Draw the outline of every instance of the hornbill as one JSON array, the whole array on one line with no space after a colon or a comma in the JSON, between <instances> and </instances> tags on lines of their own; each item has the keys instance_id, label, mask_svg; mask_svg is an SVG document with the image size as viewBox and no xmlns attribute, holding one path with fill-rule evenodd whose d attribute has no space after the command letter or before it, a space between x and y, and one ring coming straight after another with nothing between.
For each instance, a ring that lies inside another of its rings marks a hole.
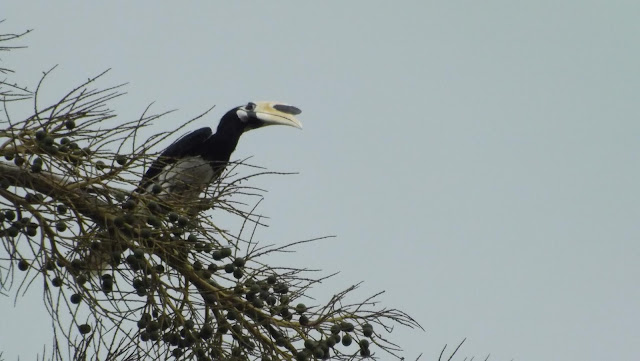
<instances>
[{"instance_id":1,"label":"hornbill","mask_svg":"<svg viewBox=\"0 0 640 361\"><path fill-rule=\"evenodd\" d=\"M172 203L178 201L186 206L190 202L196 201L208 185L216 181L224 170L242 134L247 131L269 125L286 125L302 129L301 123L294 117L302 111L293 106L276 102L262 101L255 101L229 110L221 119L215 134L209 126L196 130L182 137L165 149L151 165L142 178L137 191L141 193L149 192L158 194L163 199Z\"/></svg>"},{"instance_id":2,"label":"hornbill","mask_svg":"<svg viewBox=\"0 0 640 361\"><path fill-rule=\"evenodd\" d=\"M182 137L165 149L144 174L135 192L140 193L155 193L163 202L192 210L201 193L222 174L242 134L250 130L270 125L286 125L302 129L301 122L294 117L302 111L293 106L276 102L258 101L231 109L221 118L215 134L209 126L196 130ZM102 248L90 251L85 260L88 271L102 271L111 258L111 253L104 252ZM135 207L135 201L130 198L129 202ZM109 245L112 252L115 246Z\"/></svg>"}]
</instances>

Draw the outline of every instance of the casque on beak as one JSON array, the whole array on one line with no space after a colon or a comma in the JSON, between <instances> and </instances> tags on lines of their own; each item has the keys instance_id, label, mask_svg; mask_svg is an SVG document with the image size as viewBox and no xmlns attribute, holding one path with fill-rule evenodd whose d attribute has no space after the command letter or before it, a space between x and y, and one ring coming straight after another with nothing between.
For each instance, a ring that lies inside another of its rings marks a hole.
<instances>
[{"instance_id":1,"label":"casque on beak","mask_svg":"<svg viewBox=\"0 0 640 361\"><path fill-rule=\"evenodd\" d=\"M248 116L254 115L260 121L262 126L273 125L283 125L295 127L302 130L302 123L295 117L302 112L299 108L290 105L274 102L262 102L256 102L255 110L248 112Z\"/></svg>"}]
</instances>

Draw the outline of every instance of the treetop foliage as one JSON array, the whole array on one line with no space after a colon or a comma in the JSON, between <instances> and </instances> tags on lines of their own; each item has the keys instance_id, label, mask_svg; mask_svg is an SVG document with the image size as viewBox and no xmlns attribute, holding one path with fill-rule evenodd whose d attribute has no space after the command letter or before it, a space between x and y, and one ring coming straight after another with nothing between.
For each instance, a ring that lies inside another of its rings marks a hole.
<instances>
[{"instance_id":1,"label":"treetop foliage","mask_svg":"<svg viewBox=\"0 0 640 361\"><path fill-rule=\"evenodd\" d=\"M9 69L0 69L5 78L0 83L0 100L4 109L0 119L0 239L3 249L0 259L1 292L19 295L32 286L42 284L44 306L51 317L55 340L50 358L84 360L176 359L181 360L287 360L354 359L391 355L400 358L401 348L387 338L396 324L420 328L416 321L400 310L380 307L375 296L354 303L347 300L357 284L319 303L306 296L311 286L326 279L304 269L270 266L264 258L270 253L286 251L304 241L282 246L262 246L254 240L253 232L228 231L210 215L214 211L239 216L245 229L259 227L261 218L254 210L262 195L259 189L245 185L247 179L267 172L240 176L239 163L230 165L224 175L195 204L132 192L146 167L156 156L157 144L166 139L176 139L195 118L172 132L159 133L145 139L140 134L152 133L152 123L167 113L150 115L146 110L139 119L119 122L108 104L122 94L122 86L101 88L98 84L104 73L74 88L50 105L40 104L38 97L46 86L47 71L33 92L8 80L14 75ZM12 119L11 107L31 103L34 112L24 119ZM0 36L0 50L16 49L15 42L24 34Z\"/></svg>"}]
</instances>

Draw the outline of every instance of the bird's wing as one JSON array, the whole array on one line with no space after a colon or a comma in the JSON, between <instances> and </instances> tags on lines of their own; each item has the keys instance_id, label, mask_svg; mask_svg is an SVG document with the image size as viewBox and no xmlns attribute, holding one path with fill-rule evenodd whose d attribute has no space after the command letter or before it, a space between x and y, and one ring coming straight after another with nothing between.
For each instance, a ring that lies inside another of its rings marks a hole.
<instances>
[{"instance_id":1,"label":"bird's wing","mask_svg":"<svg viewBox=\"0 0 640 361\"><path fill-rule=\"evenodd\" d=\"M166 166L175 163L178 159L189 156L194 156L198 154L202 145L213 133L211 128L205 127L194 131L180 138L164 150L156 160L151 165L144 175L140 182L138 191L142 193L155 177L159 175Z\"/></svg>"}]
</instances>

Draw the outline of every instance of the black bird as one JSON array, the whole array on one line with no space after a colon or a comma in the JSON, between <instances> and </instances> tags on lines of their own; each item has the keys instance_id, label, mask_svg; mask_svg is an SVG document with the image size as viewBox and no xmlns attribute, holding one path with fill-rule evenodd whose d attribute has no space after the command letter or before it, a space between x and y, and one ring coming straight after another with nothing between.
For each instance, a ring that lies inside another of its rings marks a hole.
<instances>
[{"instance_id":1,"label":"black bird","mask_svg":"<svg viewBox=\"0 0 640 361\"><path fill-rule=\"evenodd\" d=\"M242 134L247 131L269 125L286 125L302 129L301 123L294 117L302 112L296 107L276 102L258 101L231 109L222 117L215 133L208 127L196 130L184 136L168 147L151 165L144 175L137 190L140 194L147 192L157 194L167 201L179 202L183 205L197 200L206 187L218 179L224 170Z\"/></svg>"},{"instance_id":2,"label":"black bird","mask_svg":"<svg viewBox=\"0 0 640 361\"><path fill-rule=\"evenodd\" d=\"M136 191L138 193L154 193L167 205L171 204L191 210L198 210L190 207L196 204L201 193L222 174L242 134L249 130L271 125L286 125L302 129L301 123L294 117L302 111L293 106L275 102L253 102L231 109L221 118L215 135L210 127L198 129L182 137L165 149L151 165L142 178ZM91 249L84 259L86 270L93 272L102 272L108 263L112 262L111 255L118 246L110 244L107 239L101 248Z\"/></svg>"}]
</instances>

